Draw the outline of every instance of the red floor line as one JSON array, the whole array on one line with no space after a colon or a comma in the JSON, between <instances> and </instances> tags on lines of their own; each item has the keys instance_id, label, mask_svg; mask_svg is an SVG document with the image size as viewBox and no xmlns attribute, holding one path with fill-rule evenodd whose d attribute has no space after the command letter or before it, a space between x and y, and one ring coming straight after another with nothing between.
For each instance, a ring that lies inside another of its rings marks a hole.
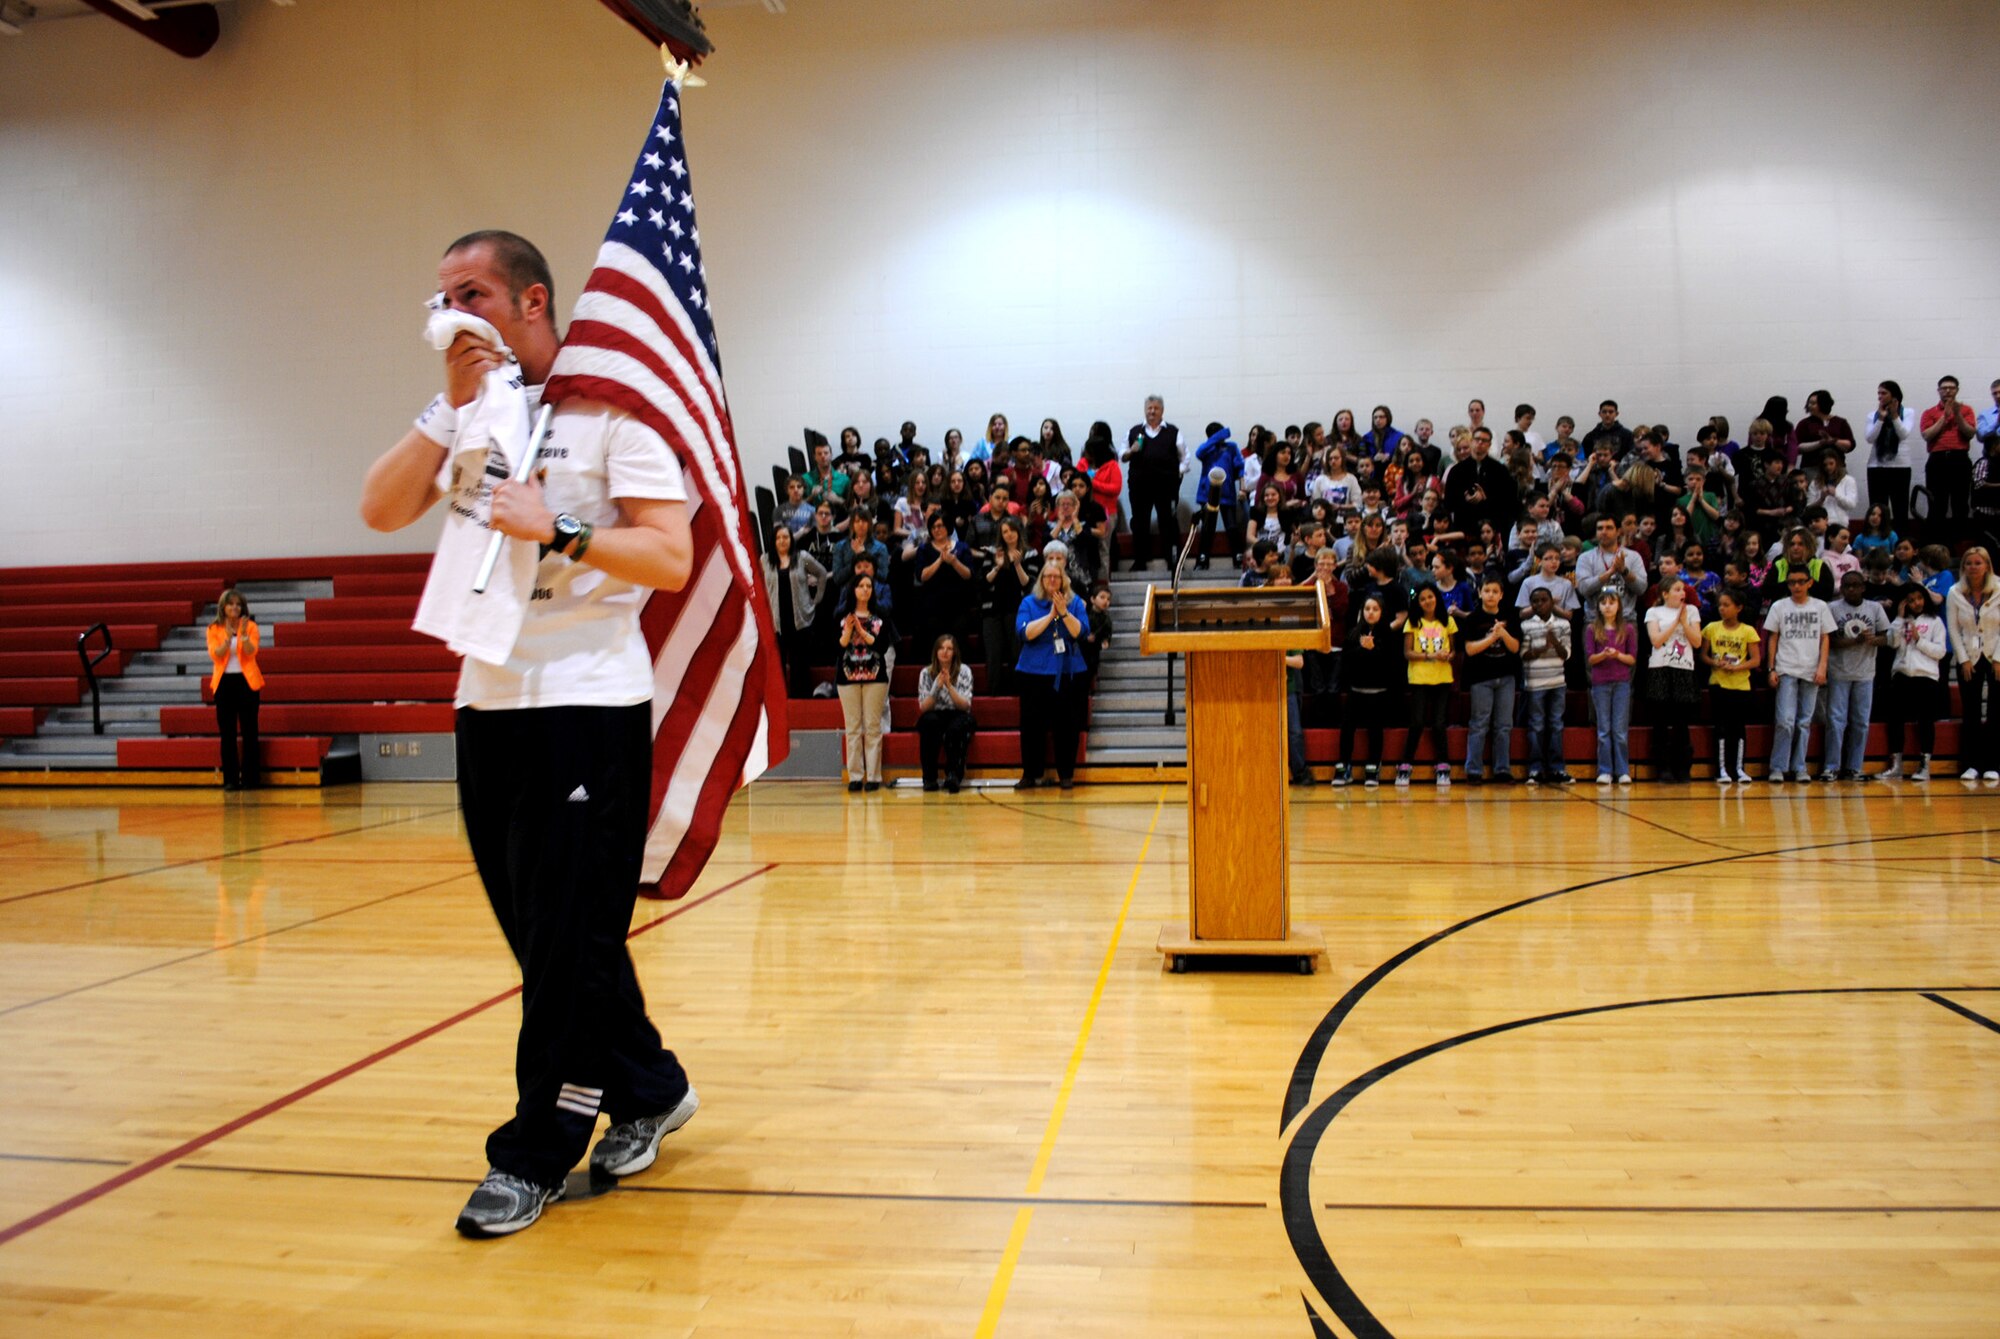
<instances>
[{"instance_id":1,"label":"red floor line","mask_svg":"<svg viewBox=\"0 0 2000 1339\"><path fill-rule=\"evenodd\" d=\"M108 1194L180 1160L237 1131L293 1105L343 1079L368 1068L520 994L522 987L517 985L309 1083L153 1157L132 1166L57 1203L0 1230L0 1246L83 1207ZM633 929L626 938L636 937L778 867L775 861L682 903L664 914Z\"/></svg>"}]
</instances>

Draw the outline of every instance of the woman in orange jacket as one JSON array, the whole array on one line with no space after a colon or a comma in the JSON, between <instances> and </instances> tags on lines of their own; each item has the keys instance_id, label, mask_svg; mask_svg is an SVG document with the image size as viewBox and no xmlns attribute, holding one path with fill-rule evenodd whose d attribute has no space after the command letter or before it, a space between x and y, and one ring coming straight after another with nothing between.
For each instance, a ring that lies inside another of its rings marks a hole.
<instances>
[{"instance_id":1,"label":"woman in orange jacket","mask_svg":"<svg viewBox=\"0 0 2000 1339\"><path fill-rule=\"evenodd\" d=\"M225 790L247 789L259 785L258 714L263 677L256 660L260 639L256 623L250 618L245 598L233 587L224 590L218 600L216 619L207 628L207 648L214 667L210 683L219 728L222 770ZM241 753L239 766L238 727L241 731Z\"/></svg>"}]
</instances>

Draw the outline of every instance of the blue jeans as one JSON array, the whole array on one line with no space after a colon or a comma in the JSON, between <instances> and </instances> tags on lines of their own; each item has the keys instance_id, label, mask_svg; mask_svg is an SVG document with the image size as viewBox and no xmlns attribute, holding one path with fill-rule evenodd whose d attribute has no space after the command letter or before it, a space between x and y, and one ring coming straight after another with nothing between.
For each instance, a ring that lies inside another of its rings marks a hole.
<instances>
[{"instance_id":1,"label":"blue jeans","mask_svg":"<svg viewBox=\"0 0 2000 1339\"><path fill-rule=\"evenodd\" d=\"M1515 679L1507 677L1470 684L1471 703L1465 771L1468 778L1481 776L1489 731L1493 734L1493 766L1496 773L1509 772L1511 736L1514 718Z\"/></svg>"},{"instance_id":2,"label":"blue jeans","mask_svg":"<svg viewBox=\"0 0 2000 1339\"><path fill-rule=\"evenodd\" d=\"M1566 688L1559 686L1555 688L1525 691L1529 757L1530 775L1550 775L1565 771L1562 740L1566 702Z\"/></svg>"},{"instance_id":3,"label":"blue jeans","mask_svg":"<svg viewBox=\"0 0 2000 1339\"><path fill-rule=\"evenodd\" d=\"M1770 763L1771 772L1802 774L1808 771L1807 754L1811 726L1820 687L1810 680L1781 675L1777 682L1773 745Z\"/></svg>"},{"instance_id":4,"label":"blue jeans","mask_svg":"<svg viewBox=\"0 0 2000 1339\"><path fill-rule=\"evenodd\" d=\"M1592 684L1591 693L1596 723L1598 774L1615 777L1629 773L1628 740L1632 684L1629 680Z\"/></svg>"},{"instance_id":5,"label":"blue jeans","mask_svg":"<svg viewBox=\"0 0 2000 1339\"><path fill-rule=\"evenodd\" d=\"M1827 686L1827 725L1824 743L1824 766L1859 773L1863 768L1867 736L1871 719L1874 680L1831 680Z\"/></svg>"}]
</instances>

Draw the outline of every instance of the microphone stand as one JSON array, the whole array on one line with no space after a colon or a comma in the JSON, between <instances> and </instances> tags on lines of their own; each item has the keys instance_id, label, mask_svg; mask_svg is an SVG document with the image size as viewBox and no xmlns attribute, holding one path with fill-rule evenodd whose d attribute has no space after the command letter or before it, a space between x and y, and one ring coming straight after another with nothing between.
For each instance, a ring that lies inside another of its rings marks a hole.
<instances>
[{"instance_id":1,"label":"microphone stand","mask_svg":"<svg viewBox=\"0 0 2000 1339\"><path fill-rule=\"evenodd\" d=\"M510 482L525 483L531 473L549 428L553 406L545 403L540 408L532 430L530 440L510 476ZM474 594L484 594L490 583L507 538L503 533L493 530L487 549L472 588Z\"/></svg>"},{"instance_id":2,"label":"microphone stand","mask_svg":"<svg viewBox=\"0 0 2000 1339\"><path fill-rule=\"evenodd\" d=\"M1183 568L1200 534L1199 518L1192 518L1195 522L1189 526L1189 533L1181 546L1171 574L1170 588L1173 599L1173 628L1178 632L1180 624L1180 610L1178 596L1180 590ZM1170 728L1177 724L1177 715L1173 704L1174 662L1176 653L1170 652L1167 658L1168 680L1163 723Z\"/></svg>"}]
</instances>

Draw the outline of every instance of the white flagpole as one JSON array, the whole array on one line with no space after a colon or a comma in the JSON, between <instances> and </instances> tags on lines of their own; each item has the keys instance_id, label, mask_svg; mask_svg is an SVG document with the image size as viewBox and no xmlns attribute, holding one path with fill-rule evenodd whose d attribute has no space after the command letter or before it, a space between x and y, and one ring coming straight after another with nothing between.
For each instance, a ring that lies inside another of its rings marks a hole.
<instances>
[{"instance_id":1,"label":"white flagpole","mask_svg":"<svg viewBox=\"0 0 2000 1339\"><path fill-rule=\"evenodd\" d=\"M530 474L548 430L553 406L545 403L540 408L529 442L509 479L512 483L525 483ZM472 588L474 594L484 594L488 587L507 537L496 529L491 534L487 551Z\"/></svg>"}]
</instances>

